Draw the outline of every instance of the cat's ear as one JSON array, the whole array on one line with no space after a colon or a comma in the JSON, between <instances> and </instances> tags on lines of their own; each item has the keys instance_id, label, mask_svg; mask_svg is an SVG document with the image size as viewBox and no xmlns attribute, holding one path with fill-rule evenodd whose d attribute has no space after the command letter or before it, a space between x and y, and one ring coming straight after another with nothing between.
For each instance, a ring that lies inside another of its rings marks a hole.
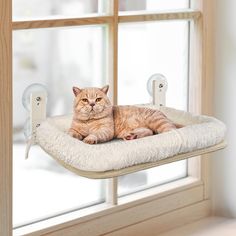
<instances>
[{"instance_id":1,"label":"cat's ear","mask_svg":"<svg viewBox=\"0 0 236 236\"><path fill-rule=\"evenodd\" d=\"M76 97L81 91L82 90L77 87L73 87L73 92Z\"/></svg>"},{"instance_id":2,"label":"cat's ear","mask_svg":"<svg viewBox=\"0 0 236 236\"><path fill-rule=\"evenodd\" d=\"M107 94L109 87L109 85L104 86L102 89L101 87L101 91L102 91L106 94Z\"/></svg>"}]
</instances>

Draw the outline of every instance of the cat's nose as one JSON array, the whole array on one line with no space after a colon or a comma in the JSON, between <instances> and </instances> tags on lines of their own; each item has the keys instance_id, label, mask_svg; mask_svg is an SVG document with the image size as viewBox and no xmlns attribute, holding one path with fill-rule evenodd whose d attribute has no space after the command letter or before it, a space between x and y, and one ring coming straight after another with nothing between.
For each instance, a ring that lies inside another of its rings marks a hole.
<instances>
[{"instance_id":1,"label":"cat's nose","mask_svg":"<svg viewBox=\"0 0 236 236\"><path fill-rule=\"evenodd\" d=\"M95 106L95 103L90 103L90 106L93 106L91 107Z\"/></svg>"}]
</instances>

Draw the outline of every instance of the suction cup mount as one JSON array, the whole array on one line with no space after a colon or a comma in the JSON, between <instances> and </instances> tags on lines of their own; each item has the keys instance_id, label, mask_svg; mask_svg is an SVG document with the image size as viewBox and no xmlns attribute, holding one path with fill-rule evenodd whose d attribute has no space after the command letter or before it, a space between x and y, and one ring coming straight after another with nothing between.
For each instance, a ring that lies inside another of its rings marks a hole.
<instances>
[{"instance_id":1,"label":"suction cup mount","mask_svg":"<svg viewBox=\"0 0 236 236\"><path fill-rule=\"evenodd\" d=\"M29 117L26 121L24 127L24 132L26 140L33 139L34 139L36 128L40 126L41 122L46 118L46 111L47 95L48 95L46 86L36 83L27 87L24 92L22 98L22 103L25 108L29 113Z\"/></svg>"},{"instance_id":2,"label":"suction cup mount","mask_svg":"<svg viewBox=\"0 0 236 236\"><path fill-rule=\"evenodd\" d=\"M168 86L167 80L164 75L160 74L156 73L158 74L154 74L148 79L147 84L147 90L149 94L153 99L153 104L159 106L159 107L164 106L165 106L166 102L166 93Z\"/></svg>"}]
</instances>

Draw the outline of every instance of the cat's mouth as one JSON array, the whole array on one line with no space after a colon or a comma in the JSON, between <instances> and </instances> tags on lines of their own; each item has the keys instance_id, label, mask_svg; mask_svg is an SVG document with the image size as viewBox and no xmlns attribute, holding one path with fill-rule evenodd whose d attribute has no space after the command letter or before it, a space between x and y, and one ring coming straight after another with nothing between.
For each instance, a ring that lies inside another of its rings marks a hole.
<instances>
[{"instance_id":1,"label":"cat's mouth","mask_svg":"<svg viewBox=\"0 0 236 236\"><path fill-rule=\"evenodd\" d=\"M97 111L92 108L89 113L90 115L94 116L98 113L101 113Z\"/></svg>"},{"instance_id":2,"label":"cat's mouth","mask_svg":"<svg viewBox=\"0 0 236 236\"><path fill-rule=\"evenodd\" d=\"M101 114L104 110L105 109L101 109L94 107L93 106L90 110L89 114L93 116Z\"/></svg>"},{"instance_id":3,"label":"cat's mouth","mask_svg":"<svg viewBox=\"0 0 236 236\"><path fill-rule=\"evenodd\" d=\"M97 107L91 107L90 110L90 112L95 113L99 113L103 111L104 110Z\"/></svg>"}]
</instances>

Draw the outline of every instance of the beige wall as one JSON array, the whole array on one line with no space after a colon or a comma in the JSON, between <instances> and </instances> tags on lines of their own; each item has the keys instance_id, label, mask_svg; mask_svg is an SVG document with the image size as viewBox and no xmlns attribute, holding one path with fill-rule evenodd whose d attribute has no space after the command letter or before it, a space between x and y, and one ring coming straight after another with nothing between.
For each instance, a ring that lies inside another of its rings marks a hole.
<instances>
[{"instance_id":1,"label":"beige wall","mask_svg":"<svg viewBox=\"0 0 236 236\"><path fill-rule=\"evenodd\" d=\"M228 128L227 136L228 148L218 153L212 158L213 168L213 209L215 214L232 217L236 217L236 0L216 0L216 16L215 31L216 35L215 39L215 54L216 58L215 69L215 86L214 103L215 116L225 122Z\"/></svg>"}]
</instances>

